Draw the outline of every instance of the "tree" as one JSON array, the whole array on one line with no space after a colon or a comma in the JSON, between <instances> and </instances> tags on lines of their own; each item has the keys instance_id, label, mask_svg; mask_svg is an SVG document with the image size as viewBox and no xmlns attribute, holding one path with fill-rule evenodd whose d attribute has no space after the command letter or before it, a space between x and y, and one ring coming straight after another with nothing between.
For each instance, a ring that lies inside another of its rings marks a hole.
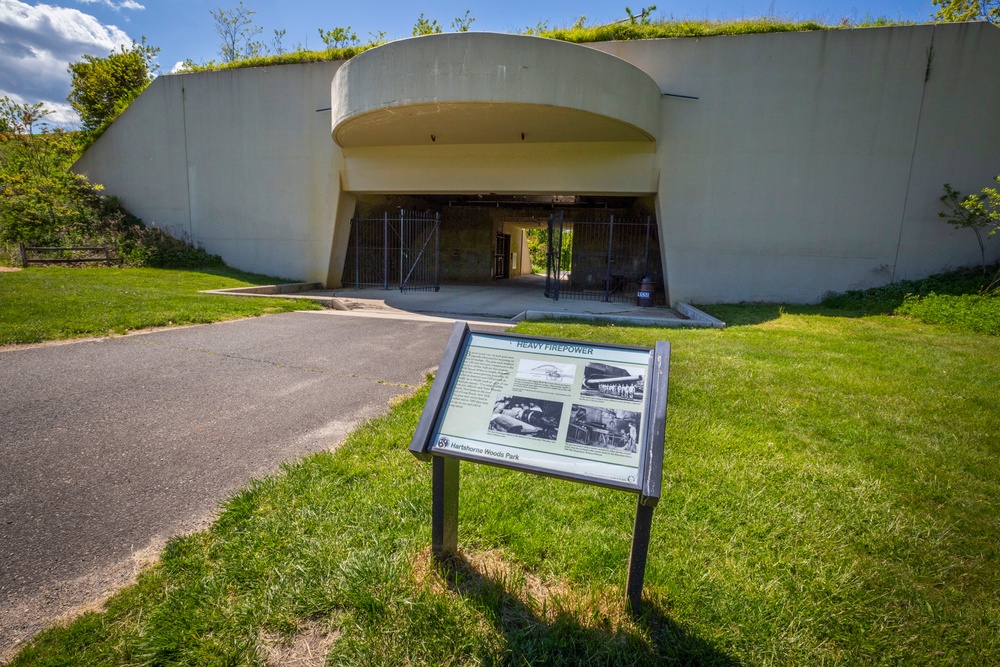
<instances>
[{"instance_id":1,"label":"tree","mask_svg":"<svg viewBox=\"0 0 1000 667\"><path fill-rule=\"evenodd\" d=\"M528 245L528 251L532 268L532 273L543 274L547 272L547 259L550 237L547 229L529 229L526 233ZM565 230L561 236L560 271L568 271L572 270L572 249L573 231Z\"/></svg>"},{"instance_id":2,"label":"tree","mask_svg":"<svg viewBox=\"0 0 1000 667\"><path fill-rule=\"evenodd\" d=\"M939 8L931 17L939 21L950 22L957 22L985 20L995 24L1000 24L1000 0L932 0L933 4Z\"/></svg>"},{"instance_id":3,"label":"tree","mask_svg":"<svg viewBox=\"0 0 1000 667\"><path fill-rule=\"evenodd\" d=\"M220 52L223 62L234 62L260 56L266 49L263 43L254 39L263 32L263 28L255 24L252 17L257 13L247 8L241 0L238 7L227 10L209 10L215 22L215 29L221 40Z\"/></svg>"},{"instance_id":4,"label":"tree","mask_svg":"<svg viewBox=\"0 0 1000 667\"><path fill-rule=\"evenodd\" d=\"M282 42L287 31L284 29L274 29L274 36L272 39L272 49L276 55L281 55L285 53L285 50Z\"/></svg>"},{"instance_id":5,"label":"tree","mask_svg":"<svg viewBox=\"0 0 1000 667\"><path fill-rule=\"evenodd\" d=\"M0 134L8 138L15 137L22 138L34 135L34 125L54 112L44 108L44 103L28 104L29 103L20 104L16 103L5 95L0 100Z\"/></svg>"},{"instance_id":6,"label":"tree","mask_svg":"<svg viewBox=\"0 0 1000 667\"><path fill-rule=\"evenodd\" d=\"M386 32L381 30L376 33L369 32L370 39L368 45L373 47L382 45L387 43Z\"/></svg>"},{"instance_id":7,"label":"tree","mask_svg":"<svg viewBox=\"0 0 1000 667\"><path fill-rule=\"evenodd\" d=\"M992 235L1000 231L1000 189L991 187L984 187L981 192L987 203L988 214L994 227L989 233ZM1000 174L995 179L998 185L1000 185Z\"/></svg>"},{"instance_id":8,"label":"tree","mask_svg":"<svg viewBox=\"0 0 1000 667\"><path fill-rule=\"evenodd\" d=\"M50 131L42 123L41 132L36 133L37 126L52 112L40 104L16 103L6 96L0 99L0 219L0 243L13 244L24 242L31 244L56 245L67 239L73 241L80 230L92 228L95 218L93 212L99 205L98 188L92 185L82 176L72 173L69 168L77 154L77 147L73 137L60 129Z\"/></svg>"},{"instance_id":9,"label":"tree","mask_svg":"<svg viewBox=\"0 0 1000 667\"><path fill-rule=\"evenodd\" d=\"M960 192L952 188L950 184L944 184L945 194L939 198L948 210L939 212L939 216L957 228L968 228L974 232L981 251L981 261L984 276L986 272L985 241L983 230L993 227L987 234L994 235L1000 228L1000 195L995 188L984 188L980 194L973 194L963 197ZM1000 184L1000 175L996 179Z\"/></svg>"},{"instance_id":10,"label":"tree","mask_svg":"<svg viewBox=\"0 0 1000 667\"><path fill-rule=\"evenodd\" d=\"M550 30L549 21L545 20L546 21L539 21L534 27L528 26L522 32L526 35L534 35L539 36Z\"/></svg>"},{"instance_id":11,"label":"tree","mask_svg":"<svg viewBox=\"0 0 1000 667\"><path fill-rule=\"evenodd\" d=\"M476 19L470 16L470 10L466 10L464 17L456 17L453 21L451 25L457 32L468 32L472 24Z\"/></svg>"},{"instance_id":12,"label":"tree","mask_svg":"<svg viewBox=\"0 0 1000 667\"><path fill-rule=\"evenodd\" d=\"M45 108L43 103L17 103L5 95L0 100L0 173L9 174L43 171L47 170L46 159L48 157L45 142L36 139L35 127L54 111ZM5 189L0 189L4 195L12 195ZM43 132L48 129L42 124L40 128Z\"/></svg>"},{"instance_id":13,"label":"tree","mask_svg":"<svg viewBox=\"0 0 1000 667\"><path fill-rule=\"evenodd\" d=\"M420 36L441 33L442 29L438 22L435 20L432 21L425 18L423 13L421 13L413 28L412 32L413 36Z\"/></svg>"},{"instance_id":14,"label":"tree","mask_svg":"<svg viewBox=\"0 0 1000 667\"><path fill-rule=\"evenodd\" d=\"M326 46L328 51L336 48L343 48L352 45L356 45L359 43L356 33L352 31L350 26L345 27L337 27L328 31L324 31L321 27L319 30L319 35Z\"/></svg>"},{"instance_id":15,"label":"tree","mask_svg":"<svg viewBox=\"0 0 1000 667\"><path fill-rule=\"evenodd\" d=\"M144 36L141 42L133 42L130 48L122 46L104 58L85 54L83 61L70 64L69 71L72 77L71 92L67 99L80 116L84 131L94 131L104 127L112 121L147 87L154 77L156 69L153 61L159 49L148 45Z\"/></svg>"},{"instance_id":16,"label":"tree","mask_svg":"<svg viewBox=\"0 0 1000 667\"><path fill-rule=\"evenodd\" d=\"M650 5L652 6L641 8L638 14L634 14L628 6L625 7L625 11L628 16L627 20L629 24L649 25L651 13L658 8L654 5Z\"/></svg>"}]
</instances>

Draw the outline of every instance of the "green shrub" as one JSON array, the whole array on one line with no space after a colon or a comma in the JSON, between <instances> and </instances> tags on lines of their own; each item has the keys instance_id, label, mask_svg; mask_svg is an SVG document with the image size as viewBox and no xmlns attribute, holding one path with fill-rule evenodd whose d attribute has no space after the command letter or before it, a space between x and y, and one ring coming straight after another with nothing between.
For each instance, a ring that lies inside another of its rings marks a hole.
<instances>
[{"instance_id":1,"label":"green shrub","mask_svg":"<svg viewBox=\"0 0 1000 667\"><path fill-rule=\"evenodd\" d=\"M980 295L976 294L952 295L930 293L926 296L910 295L906 296L902 305L896 310L897 314L909 316L931 324L940 324L952 329L965 330L994 335L1000 335L1000 295Z\"/></svg>"},{"instance_id":2,"label":"green shrub","mask_svg":"<svg viewBox=\"0 0 1000 667\"><path fill-rule=\"evenodd\" d=\"M925 296L932 294L957 296L964 295L977 295L989 289L992 276L1000 272L1000 263L988 269L986 278L979 267L960 269L946 273L936 274L920 280L903 280L864 290L851 290L841 293L830 293L823 298L820 305L834 309L856 311L869 315L876 314L892 314L901 306L908 295Z\"/></svg>"},{"instance_id":3,"label":"green shrub","mask_svg":"<svg viewBox=\"0 0 1000 667\"><path fill-rule=\"evenodd\" d=\"M112 246L120 264L133 267L182 268L222 266L222 258L209 254L184 239L173 238L162 230L148 227L139 219L127 211L117 198L102 196L102 187L71 171L71 166L82 150L88 135L48 129L42 121L52 112L40 104L19 104L4 96L0 101L0 255L6 254L6 261L13 262L19 253L19 244L48 247L83 246Z\"/></svg>"},{"instance_id":4,"label":"green shrub","mask_svg":"<svg viewBox=\"0 0 1000 667\"><path fill-rule=\"evenodd\" d=\"M117 198L109 197L102 201L102 219L104 226L100 234L105 243L113 245L120 265L131 267L174 268L194 268L224 266L221 256L208 253L185 238L175 238L161 229L146 226L142 220L128 212Z\"/></svg>"},{"instance_id":5,"label":"green shrub","mask_svg":"<svg viewBox=\"0 0 1000 667\"><path fill-rule=\"evenodd\" d=\"M865 290L854 290L825 296L820 305L830 309L855 312L865 315L904 315L931 324L940 324L952 329L1000 335L1000 263L987 268L985 277L980 267L968 268L930 276L921 280L905 280Z\"/></svg>"}]
</instances>

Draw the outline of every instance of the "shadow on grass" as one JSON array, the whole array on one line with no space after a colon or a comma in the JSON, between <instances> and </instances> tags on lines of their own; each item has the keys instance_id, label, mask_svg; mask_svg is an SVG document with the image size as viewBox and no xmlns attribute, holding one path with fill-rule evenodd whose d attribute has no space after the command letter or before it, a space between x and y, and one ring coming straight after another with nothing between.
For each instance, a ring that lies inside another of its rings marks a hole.
<instances>
[{"instance_id":1,"label":"shadow on grass","mask_svg":"<svg viewBox=\"0 0 1000 667\"><path fill-rule=\"evenodd\" d=\"M503 663L559 665L594 664L660 665L673 664L736 667L740 662L697 636L670 618L658 601L645 599L641 616L634 623L625 622L624 599L619 610L602 610L597 602L581 614L576 604L576 614L556 595L550 603L544 597L540 605L525 603L514 591L524 587L512 577L482 571L463 556L457 556L438 566L439 573L453 592L472 602L504 636L509 654L503 659ZM583 625L578 618L589 614L590 624ZM492 656L483 656L485 663L489 663ZM611 616L620 617L618 622L612 621Z\"/></svg>"},{"instance_id":2,"label":"shadow on grass","mask_svg":"<svg viewBox=\"0 0 1000 667\"><path fill-rule=\"evenodd\" d=\"M206 266L202 267L187 267L172 270L211 275L239 280L258 286L277 284L297 283L301 281L246 272L241 270L225 266Z\"/></svg>"},{"instance_id":3,"label":"shadow on grass","mask_svg":"<svg viewBox=\"0 0 1000 667\"><path fill-rule=\"evenodd\" d=\"M727 323L727 327L756 325L779 319L782 314L795 315L808 315L843 318L858 318L873 315L882 315L891 314L895 308L882 307L867 309L846 309L832 308L819 305L795 305L776 303L741 303L735 304L699 305L695 307Z\"/></svg>"},{"instance_id":4,"label":"shadow on grass","mask_svg":"<svg viewBox=\"0 0 1000 667\"><path fill-rule=\"evenodd\" d=\"M732 304L694 305L700 310L726 323L726 327L757 325L778 319L782 314L801 315L813 315L844 318L857 318L873 315L892 314L894 308L848 309L832 308L819 305L795 305L779 303L743 303ZM587 326L601 326L601 323L588 319L575 318L570 315L545 318L546 322L561 324L577 324ZM654 322L646 324L631 323L626 325L611 325L625 327L642 327L657 328L661 326ZM706 332L719 331L715 329L699 329Z\"/></svg>"}]
</instances>

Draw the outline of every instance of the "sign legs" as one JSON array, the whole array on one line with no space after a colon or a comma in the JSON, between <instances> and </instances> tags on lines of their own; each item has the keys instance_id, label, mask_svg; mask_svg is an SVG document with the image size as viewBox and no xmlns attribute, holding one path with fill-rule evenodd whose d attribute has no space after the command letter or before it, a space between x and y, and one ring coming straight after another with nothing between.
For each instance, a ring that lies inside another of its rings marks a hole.
<instances>
[{"instance_id":1,"label":"sign legs","mask_svg":"<svg viewBox=\"0 0 1000 667\"><path fill-rule=\"evenodd\" d=\"M432 483L432 554L436 560L441 561L457 555L458 512L459 492L459 460L451 457L433 456Z\"/></svg>"},{"instance_id":2,"label":"sign legs","mask_svg":"<svg viewBox=\"0 0 1000 667\"><path fill-rule=\"evenodd\" d=\"M626 588L627 604L633 615L638 615L640 611L642 591L647 560L653 512L654 508L643 504L641 495L638 500L630 555Z\"/></svg>"}]
</instances>

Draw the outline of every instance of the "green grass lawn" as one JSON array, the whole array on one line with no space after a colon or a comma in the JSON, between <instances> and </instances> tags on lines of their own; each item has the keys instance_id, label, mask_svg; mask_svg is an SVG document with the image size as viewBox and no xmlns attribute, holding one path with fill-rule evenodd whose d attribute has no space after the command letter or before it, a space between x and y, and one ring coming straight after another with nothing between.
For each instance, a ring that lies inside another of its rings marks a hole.
<instances>
[{"instance_id":1,"label":"green grass lawn","mask_svg":"<svg viewBox=\"0 0 1000 667\"><path fill-rule=\"evenodd\" d=\"M843 317L754 306L730 306L711 313L748 324L721 330L672 330L536 322L522 323L517 330L538 335L650 345L659 338L673 343L663 494L655 514L647 573L645 616L635 621L624 614L622 601L635 498L630 494L463 463L459 544L465 559L443 572L430 568L430 465L416 461L407 451L427 390L358 429L337 451L311 455L235 494L210 530L172 540L159 561L99 612L43 633L13 661L15 665L265 665L265 655L310 632L327 633L327 665L605 664L790 665L848 664L981 665L1000 663L1000 517L1000 372L1000 346L995 336L956 332L897 316Z\"/></svg>"},{"instance_id":2,"label":"green grass lawn","mask_svg":"<svg viewBox=\"0 0 1000 667\"><path fill-rule=\"evenodd\" d=\"M276 279L224 268L193 270L90 268L43 268L31 267L19 272L0 272L0 345L97 335L118 334L149 327L203 323L294 310L314 309L320 307L309 301L268 298L254 298L200 294L201 290L272 284Z\"/></svg>"}]
</instances>

